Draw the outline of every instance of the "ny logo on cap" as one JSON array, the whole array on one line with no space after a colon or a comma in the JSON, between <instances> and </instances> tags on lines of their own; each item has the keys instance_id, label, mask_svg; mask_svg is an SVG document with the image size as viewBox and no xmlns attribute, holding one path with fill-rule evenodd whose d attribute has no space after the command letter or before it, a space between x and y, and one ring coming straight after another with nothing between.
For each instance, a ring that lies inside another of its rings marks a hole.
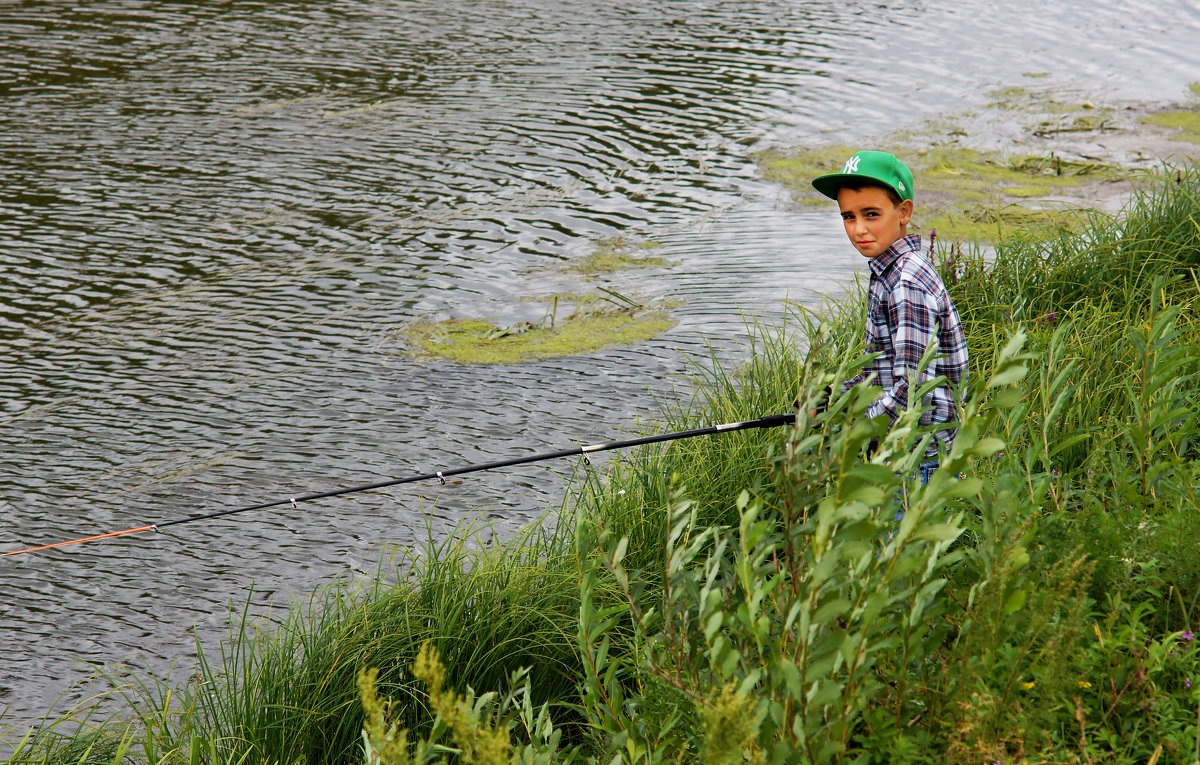
<instances>
[{"instance_id":1,"label":"ny logo on cap","mask_svg":"<svg viewBox=\"0 0 1200 765\"><path fill-rule=\"evenodd\" d=\"M856 155L848 160L845 164L842 171L844 173L857 173L860 160L860 157Z\"/></svg>"}]
</instances>

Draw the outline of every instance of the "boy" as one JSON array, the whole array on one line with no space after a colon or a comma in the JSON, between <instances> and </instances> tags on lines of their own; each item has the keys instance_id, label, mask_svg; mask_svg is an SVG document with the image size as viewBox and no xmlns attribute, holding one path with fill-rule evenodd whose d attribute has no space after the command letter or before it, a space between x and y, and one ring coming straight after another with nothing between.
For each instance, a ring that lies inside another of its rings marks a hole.
<instances>
[{"instance_id":1,"label":"boy","mask_svg":"<svg viewBox=\"0 0 1200 765\"><path fill-rule=\"evenodd\" d=\"M811 182L818 192L837 201L847 235L857 250L870 260L865 350L880 353L858 376L843 383L842 390L870 379L884 391L865 413L870 417L886 413L893 423L907 406L910 378L932 338L937 337L938 356L929 368L918 370L918 384L944 374L950 384L937 387L923 398L921 425L950 424L956 420L954 389L968 374L967 345L957 312L933 264L921 253L921 236L907 231L913 210L913 175L895 155L878 151L859 151L848 160L840 172L817 177ZM937 430L918 470L923 486L938 466L939 443L948 453L956 431L954 427Z\"/></svg>"}]
</instances>

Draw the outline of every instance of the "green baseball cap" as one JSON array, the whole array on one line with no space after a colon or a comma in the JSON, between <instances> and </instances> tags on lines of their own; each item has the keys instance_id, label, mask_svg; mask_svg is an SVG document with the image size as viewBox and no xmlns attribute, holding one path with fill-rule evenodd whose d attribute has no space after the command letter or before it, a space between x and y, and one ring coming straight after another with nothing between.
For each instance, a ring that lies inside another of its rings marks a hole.
<instances>
[{"instance_id":1,"label":"green baseball cap","mask_svg":"<svg viewBox=\"0 0 1200 765\"><path fill-rule=\"evenodd\" d=\"M912 174L908 167L894 155L886 151L858 151L844 165L840 172L820 176L812 180L813 187L823 195L836 200L839 189L848 182L874 181L893 189L902 200L912 200L914 183Z\"/></svg>"}]
</instances>

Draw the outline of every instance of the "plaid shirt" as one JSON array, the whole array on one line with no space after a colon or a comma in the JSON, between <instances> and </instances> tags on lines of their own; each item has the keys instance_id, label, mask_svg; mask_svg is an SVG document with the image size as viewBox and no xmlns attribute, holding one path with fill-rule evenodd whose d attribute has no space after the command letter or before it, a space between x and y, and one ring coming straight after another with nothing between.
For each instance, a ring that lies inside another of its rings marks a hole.
<instances>
[{"instance_id":1,"label":"plaid shirt","mask_svg":"<svg viewBox=\"0 0 1200 765\"><path fill-rule=\"evenodd\" d=\"M886 413L893 423L908 404L910 371L916 369L929 342L936 335L938 343L938 356L930 367L919 371L918 385L943 374L953 386L966 379L968 372L967 346L958 314L934 266L921 252L921 236L913 233L898 240L886 251L869 262L871 273L868 291L868 308L865 343L866 353L880 353L859 375L843 383L843 390L870 379L885 390L865 413L870 416ZM920 420L921 425L953 422L957 420L952 389L944 384L926 395L921 403L924 410ZM936 438L926 456L936 456L938 440L949 452L955 433L954 427L935 431Z\"/></svg>"}]
</instances>

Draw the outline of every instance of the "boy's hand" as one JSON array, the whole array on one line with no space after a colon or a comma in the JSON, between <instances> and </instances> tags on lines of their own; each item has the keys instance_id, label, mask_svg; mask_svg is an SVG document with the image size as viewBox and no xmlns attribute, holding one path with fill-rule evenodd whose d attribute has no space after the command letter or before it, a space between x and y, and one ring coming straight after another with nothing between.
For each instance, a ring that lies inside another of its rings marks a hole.
<instances>
[{"instance_id":1,"label":"boy's hand","mask_svg":"<svg viewBox=\"0 0 1200 765\"><path fill-rule=\"evenodd\" d=\"M832 385L827 385L823 391L819 393L814 404L814 408L809 410L809 417L815 417L823 413L827 410L828 404L833 394L833 390ZM796 409L800 409L800 402L798 398L793 404Z\"/></svg>"}]
</instances>

